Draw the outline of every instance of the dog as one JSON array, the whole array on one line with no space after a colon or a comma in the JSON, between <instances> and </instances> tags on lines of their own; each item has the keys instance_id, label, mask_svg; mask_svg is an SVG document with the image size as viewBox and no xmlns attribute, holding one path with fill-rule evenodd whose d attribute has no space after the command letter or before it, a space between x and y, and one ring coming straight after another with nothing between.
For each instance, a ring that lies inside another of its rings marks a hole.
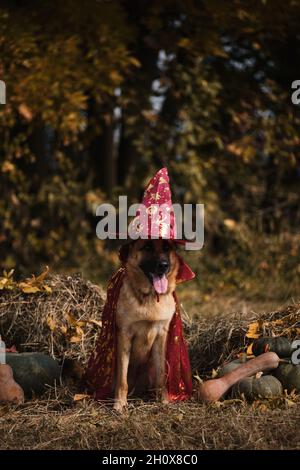
<instances>
[{"instance_id":1,"label":"dog","mask_svg":"<svg viewBox=\"0 0 300 470\"><path fill-rule=\"evenodd\" d=\"M170 240L156 239L140 239L130 243L128 247L128 255L126 263L126 274L121 288L116 311L117 345L117 358L114 394L114 409L121 413L127 406L127 396L133 389L136 394L152 391L156 394L156 398L165 403L169 402L166 387L165 355L167 338L170 322L174 314L176 307L173 294L176 286L176 278L179 267L179 262L176 250L176 244Z\"/></svg>"}]
</instances>

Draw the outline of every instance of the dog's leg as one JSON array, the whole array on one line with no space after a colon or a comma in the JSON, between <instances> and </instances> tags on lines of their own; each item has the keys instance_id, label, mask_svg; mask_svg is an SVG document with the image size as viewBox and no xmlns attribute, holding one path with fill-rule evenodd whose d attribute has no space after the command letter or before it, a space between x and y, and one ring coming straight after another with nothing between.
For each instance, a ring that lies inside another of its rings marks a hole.
<instances>
[{"instance_id":1,"label":"dog's leg","mask_svg":"<svg viewBox=\"0 0 300 470\"><path fill-rule=\"evenodd\" d=\"M117 367L117 372L115 392L115 398L114 409L119 412L122 412L127 405L128 384L127 377L131 345L131 338L123 332L119 332L118 338Z\"/></svg>"},{"instance_id":2,"label":"dog's leg","mask_svg":"<svg viewBox=\"0 0 300 470\"><path fill-rule=\"evenodd\" d=\"M165 366L165 353L167 333L166 331L161 331L156 338L153 345L152 354L152 359L154 367L154 371L155 375L154 380L154 386L156 391L157 399L163 403L168 403L168 395L166 387Z\"/></svg>"}]
</instances>

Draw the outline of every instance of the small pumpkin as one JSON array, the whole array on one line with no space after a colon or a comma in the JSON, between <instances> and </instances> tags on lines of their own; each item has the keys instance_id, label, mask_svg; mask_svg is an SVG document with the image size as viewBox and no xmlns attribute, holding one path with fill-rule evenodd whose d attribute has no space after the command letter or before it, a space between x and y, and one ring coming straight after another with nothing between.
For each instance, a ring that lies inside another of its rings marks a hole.
<instances>
[{"instance_id":1,"label":"small pumpkin","mask_svg":"<svg viewBox=\"0 0 300 470\"><path fill-rule=\"evenodd\" d=\"M300 364L296 365L289 363L281 363L274 373L275 377L282 383L284 389L287 389L288 392L295 390L300 393Z\"/></svg>"},{"instance_id":2,"label":"small pumpkin","mask_svg":"<svg viewBox=\"0 0 300 470\"><path fill-rule=\"evenodd\" d=\"M258 356L266 352L274 352L281 358L292 356L291 355L293 351L290 341L284 337L263 337L255 340L252 347L253 355Z\"/></svg>"},{"instance_id":3,"label":"small pumpkin","mask_svg":"<svg viewBox=\"0 0 300 470\"><path fill-rule=\"evenodd\" d=\"M5 364L0 364L0 401L9 402L24 402L24 393L22 389L19 384L15 382L12 369L9 365Z\"/></svg>"},{"instance_id":4,"label":"small pumpkin","mask_svg":"<svg viewBox=\"0 0 300 470\"><path fill-rule=\"evenodd\" d=\"M269 398L276 397L282 395L283 390L280 381L275 377L271 375L265 375L258 378L254 377L247 377L241 380L232 387L231 392L231 398L239 398L244 395L247 400L252 400L260 398Z\"/></svg>"},{"instance_id":5,"label":"small pumpkin","mask_svg":"<svg viewBox=\"0 0 300 470\"><path fill-rule=\"evenodd\" d=\"M52 358L51 357L41 353L6 353L6 361L12 368L15 379L20 385L24 391L26 397L30 397L41 394L45 389L47 385L53 386L60 378L61 369L57 361Z\"/></svg>"}]
</instances>

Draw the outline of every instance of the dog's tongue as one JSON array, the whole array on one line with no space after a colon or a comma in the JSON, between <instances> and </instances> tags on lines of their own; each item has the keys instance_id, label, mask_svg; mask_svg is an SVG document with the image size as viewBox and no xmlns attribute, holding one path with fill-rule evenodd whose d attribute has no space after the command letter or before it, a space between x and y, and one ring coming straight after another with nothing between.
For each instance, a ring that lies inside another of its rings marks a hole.
<instances>
[{"instance_id":1,"label":"dog's tongue","mask_svg":"<svg viewBox=\"0 0 300 470\"><path fill-rule=\"evenodd\" d=\"M168 281L165 275L164 275L161 277L154 275L152 275L153 280L153 284L155 291L159 294L163 294L167 292L168 286Z\"/></svg>"}]
</instances>

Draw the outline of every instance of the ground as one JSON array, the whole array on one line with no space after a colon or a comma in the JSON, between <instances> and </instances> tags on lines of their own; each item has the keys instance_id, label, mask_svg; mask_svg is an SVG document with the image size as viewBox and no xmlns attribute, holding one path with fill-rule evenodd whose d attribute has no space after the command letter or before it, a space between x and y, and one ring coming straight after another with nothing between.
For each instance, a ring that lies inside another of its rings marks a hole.
<instances>
[{"instance_id":1,"label":"ground","mask_svg":"<svg viewBox=\"0 0 300 470\"><path fill-rule=\"evenodd\" d=\"M282 399L280 404L267 405L255 403L251 405L241 402L227 402L210 405L203 405L193 402L174 405L160 405L153 403L131 403L127 415L119 416L107 407L85 402L74 403L66 400L33 401L16 407L2 405L0 409L0 449L162 449L285 449L300 449L299 421L300 417L300 402L291 405L288 399Z\"/></svg>"}]
</instances>

